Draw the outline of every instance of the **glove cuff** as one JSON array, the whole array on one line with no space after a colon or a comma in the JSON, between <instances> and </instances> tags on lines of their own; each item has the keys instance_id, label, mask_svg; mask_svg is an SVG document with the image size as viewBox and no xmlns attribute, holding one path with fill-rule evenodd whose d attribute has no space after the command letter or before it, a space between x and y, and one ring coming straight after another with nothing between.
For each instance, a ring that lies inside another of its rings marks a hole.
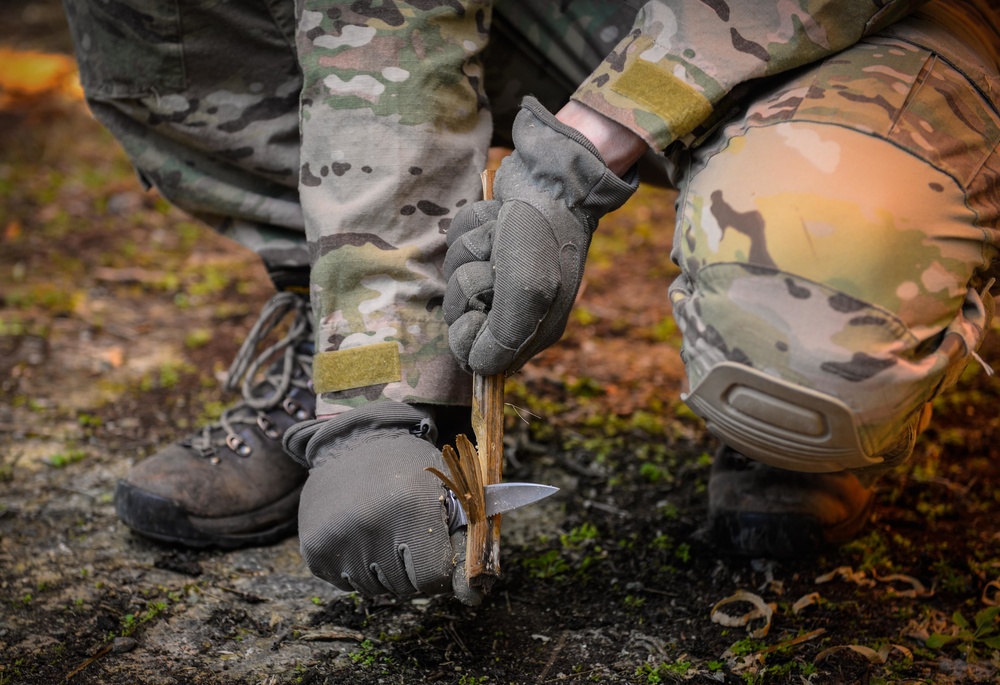
<instances>
[{"instance_id":1,"label":"glove cuff","mask_svg":"<svg viewBox=\"0 0 1000 685\"><path fill-rule=\"evenodd\" d=\"M562 122L534 97L529 95L522 98L521 108L530 112L543 124L549 128L560 133L583 147L600 161L602 165L607 166L601 154L589 139L576 129Z\"/></svg>"},{"instance_id":2,"label":"glove cuff","mask_svg":"<svg viewBox=\"0 0 1000 685\"><path fill-rule=\"evenodd\" d=\"M320 462L376 436L385 436L404 433L427 439L433 444L437 431L432 412L422 407L391 401L373 402L331 418L308 421L294 425L285 432L283 446L286 452L294 461L308 468L318 466Z\"/></svg>"},{"instance_id":3,"label":"glove cuff","mask_svg":"<svg viewBox=\"0 0 1000 685\"><path fill-rule=\"evenodd\" d=\"M536 192L565 206L589 232L593 233L601 217L623 205L634 193L639 184L638 174L633 168L624 180L609 169L595 146L582 133L560 121L533 97L527 96L522 102L522 108L515 120L512 133L516 151L503 162L497 174L494 189L497 200L505 200L508 196L533 202L526 194L525 181Z\"/></svg>"}]
</instances>

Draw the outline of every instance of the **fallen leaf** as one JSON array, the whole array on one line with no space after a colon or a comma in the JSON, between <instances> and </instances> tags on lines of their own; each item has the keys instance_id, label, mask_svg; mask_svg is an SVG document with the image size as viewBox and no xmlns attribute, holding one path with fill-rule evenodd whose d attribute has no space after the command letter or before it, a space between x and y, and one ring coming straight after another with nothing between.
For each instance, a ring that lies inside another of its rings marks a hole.
<instances>
[{"instance_id":1,"label":"fallen leaf","mask_svg":"<svg viewBox=\"0 0 1000 685\"><path fill-rule=\"evenodd\" d=\"M22 226L19 220L14 219L8 222L4 230L4 240L7 242L14 242L20 238L22 231Z\"/></svg>"}]
</instances>

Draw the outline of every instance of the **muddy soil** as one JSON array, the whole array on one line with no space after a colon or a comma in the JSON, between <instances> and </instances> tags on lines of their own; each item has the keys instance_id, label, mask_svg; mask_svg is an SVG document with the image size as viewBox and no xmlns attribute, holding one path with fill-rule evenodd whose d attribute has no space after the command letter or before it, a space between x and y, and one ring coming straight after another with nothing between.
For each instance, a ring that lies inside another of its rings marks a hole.
<instances>
[{"instance_id":1,"label":"muddy soil","mask_svg":"<svg viewBox=\"0 0 1000 685\"><path fill-rule=\"evenodd\" d=\"M997 682L1000 672L995 605L1000 599L1000 384L974 366L935 408L935 423L921 438L913 461L880 481L872 522L856 541L805 560L732 559L702 541L706 483L715 445L679 399L683 378L666 289L676 271L669 263L673 194L649 187L607 221L595 243L583 293L565 339L508 382L507 476L558 485L558 496L504 518L503 577L483 606L471 610L446 597L367 601L340 592L308 574L294 537L272 547L227 552L172 549L134 536L114 517L113 486L132 464L212 418L233 398L219 391L219 382L259 308L272 293L254 255L205 229L139 186L122 154L89 115L84 104L57 80L35 94L0 92L0 328L0 684L127 684L516 683L806 683ZM57 3L9 0L0 11L0 47L64 52L70 48ZM1000 366L998 335L980 350L985 362ZM740 592L744 600L712 608Z\"/></svg>"}]
</instances>

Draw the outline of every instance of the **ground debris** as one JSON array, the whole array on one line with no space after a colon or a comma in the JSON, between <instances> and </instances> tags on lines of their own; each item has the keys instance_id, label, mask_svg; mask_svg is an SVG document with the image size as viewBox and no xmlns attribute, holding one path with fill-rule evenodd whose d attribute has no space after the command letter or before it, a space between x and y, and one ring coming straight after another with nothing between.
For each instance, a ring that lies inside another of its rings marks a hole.
<instances>
[{"instance_id":1,"label":"ground debris","mask_svg":"<svg viewBox=\"0 0 1000 685\"><path fill-rule=\"evenodd\" d=\"M734 594L716 603L710 612L711 620L715 623L729 627L746 627L753 637L758 639L766 636L770 630L772 618L776 605L766 603L759 595L743 590L737 590ZM741 615L732 615L721 611L722 606L741 602L753 604L753 609ZM753 621L764 618L764 624L756 629L750 630L749 626Z\"/></svg>"},{"instance_id":2,"label":"ground debris","mask_svg":"<svg viewBox=\"0 0 1000 685\"><path fill-rule=\"evenodd\" d=\"M192 577L202 576L203 570L199 561L197 554L181 550L172 550L166 554L157 557L153 563L154 567L163 570L171 571Z\"/></svg>"},{"instance_id":3,"label":"ground debris","mask_svg":"<svg viewBox=\"0 0 1000 685\"><path fill-rule=\"evenodd\" d=\"M132 535L115 517L113 492L133 464L204 424L235 399L216 385L273 287L257 256L183 214L140 186L127 158L77 101L59 106L60 116L23 126L19 114L0 111L0 564L0 682L21 685L304 685L416 683L763 683L767 685L997 682L995 655L974 664L959 660L958 645L928 648L926 637L956 631L952 613L1000 603L1000 532L996 531L1000 482L1000 383L969 373L934 407L935 422L919 439L913 462L882 476L872 523L856 541L812 559L752 560L729 557L695 535L706 515L708 480L715 443L681 402L684 363L666 289L677 270L670 262L674 194L643 185L627 206L604 219L591 245L586 287L563 339L507 380L509 476L565 486L559 501L509 515L504 572L493 595L474 611L446 596L372 601L335 591L306 568L294 537L267 548L184 552ZM39 33L42 14L65 55L72 50L60 0L0 1L0 35ZM739 588L756 592L774 621L767 638L754 638L767 613L755 605L716 604ZM893 648L882 665L847 645L879 649L886 641L914 651L916 662ZM995 365L1000 356L1000 335L993 332L979 352ZM727 628L704 611L713 605L732 622L753 614L742 628ZM814 665L815 653L832 645L843 646Z\"/></svg>"},{"instance_id":4,"label":"ground debris","mask_svg":"<svg viewBox=\"0 0 1000 685\"><path fill-rule=\"evenodd\" d=\"M818 653L814 659L814 663L819 663L836 653L844 650L848 650L860 654L869 660L873 664L881 665L887 663L890 653L897 651L905 658L912 661L913 655L911 651L904 646L893 644L885 644L877 651L871 648L861 645L839 645L825 649Z\"/></svg>"},{"instance_id":5,"label":"ground debris","mask_svg":"<svg viewBox=\"0 0 1000 685\"><path fill-rule=\"evenodd\" d=\"M863 587L871 587L875 585L875 580L868 578L864 571L854 571L852 566L840 566L829 572L816 577L814 581L817 584L823 584L829 582L838 577L845 581L853 583Z\"/></svg>"},{"instance_id":6,"label":"ground debris","mask_svg":"<svg viewBox=\"0 0 1000 685\"><path fill-rule=\"evenodd\" d=\"M117 654L126 653L135 649L138 643L134 638L128 637L116 637L112 644L112 653Z\"/></svg>"},{"instance_id":7,"label":"ground debris","mask_svg":"<svg viewBox=\"0 0 1000 685\"><path fill-rule=\"evenodd\" d=\"M361 642L365 639L364 635L359 632L340 627L329 627L331 628L311 629L297 628L304 631L297 635L296 639L304 641L329 641L350 640Z\"/></svg>"}]
</instances>

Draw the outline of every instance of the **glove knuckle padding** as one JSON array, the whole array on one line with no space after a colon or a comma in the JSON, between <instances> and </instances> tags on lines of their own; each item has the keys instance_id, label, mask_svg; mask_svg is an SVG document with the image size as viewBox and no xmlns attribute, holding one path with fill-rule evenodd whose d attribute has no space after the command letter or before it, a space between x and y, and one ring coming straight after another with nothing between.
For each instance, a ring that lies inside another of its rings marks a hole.
<instances>
[{"instance_id":1,"label":"glove knuckle padding","mask_svg":"<svg viewBox=\"0 0 1000 685\"><path fill-rule=\"evenodd\" d=\"M312 468L302 492L299 513L299 530L302 555L314 574L345 591L357 590L367 595L385 594L408 595L415 592L438 593L450 590L453 558L445 510L440 499L445 490L437 478L424 470L428 465L443 469L441 455L432 444L400 427L393 429L384 426L347 433L347 438L317 449L310 460ZM377 403L374 408L396 403ZM370 409L366 406L349 414Z\"/></svg>"},{"instance_id":2,"label":"glove knuckle padding","mask_svg":"<svg viewBox=\"0 0 1000 685\"><path fill-rule=\"evenodd\" d=\"M450 279L456 270L462 266L471 262L489 262L493 249L495 221L491 221L468 232L450 246L446 254L443 268L446 277Z\"/></svg>"},{"instance_id":3,"label":"glove knuckle padding","mask_svg":"<svg viewBox=\"0 0 1000 685\"><path fill-rule=\"evenodd\" d=\"M442 306L444 318L449 324L453 324L457 319L467 312L472 311L485 311L491 306L493 297L493 271L489 262L470 262L459 267L448 282Z\"/></svg>"},{"instance_id":4,"label":"glove knuckle padding","mask_svg":"<svg viewBox=\"0 0 1000 685\"><path fill-rule=\"evenodd\" d=\"M458 211L450 224L447 232L446 241L449 247L470 232L491 221L495 220L502 204L500 201L494 200L476 202L463 207Z\"/></svg>"},{"instance_id":5,"label":"glove knuckle padding","mask_svg":"<svg viewBox=\"0 0 1000 685\"><path fill-rule=\"evenodd\" d=\"M464 366L468 366L471 349L480 331L483 327L487 319L487 315L480 311L469 311L450 323L448 330L448 340L450 349L457 360Z\"/></svg>"}]
</instances>

